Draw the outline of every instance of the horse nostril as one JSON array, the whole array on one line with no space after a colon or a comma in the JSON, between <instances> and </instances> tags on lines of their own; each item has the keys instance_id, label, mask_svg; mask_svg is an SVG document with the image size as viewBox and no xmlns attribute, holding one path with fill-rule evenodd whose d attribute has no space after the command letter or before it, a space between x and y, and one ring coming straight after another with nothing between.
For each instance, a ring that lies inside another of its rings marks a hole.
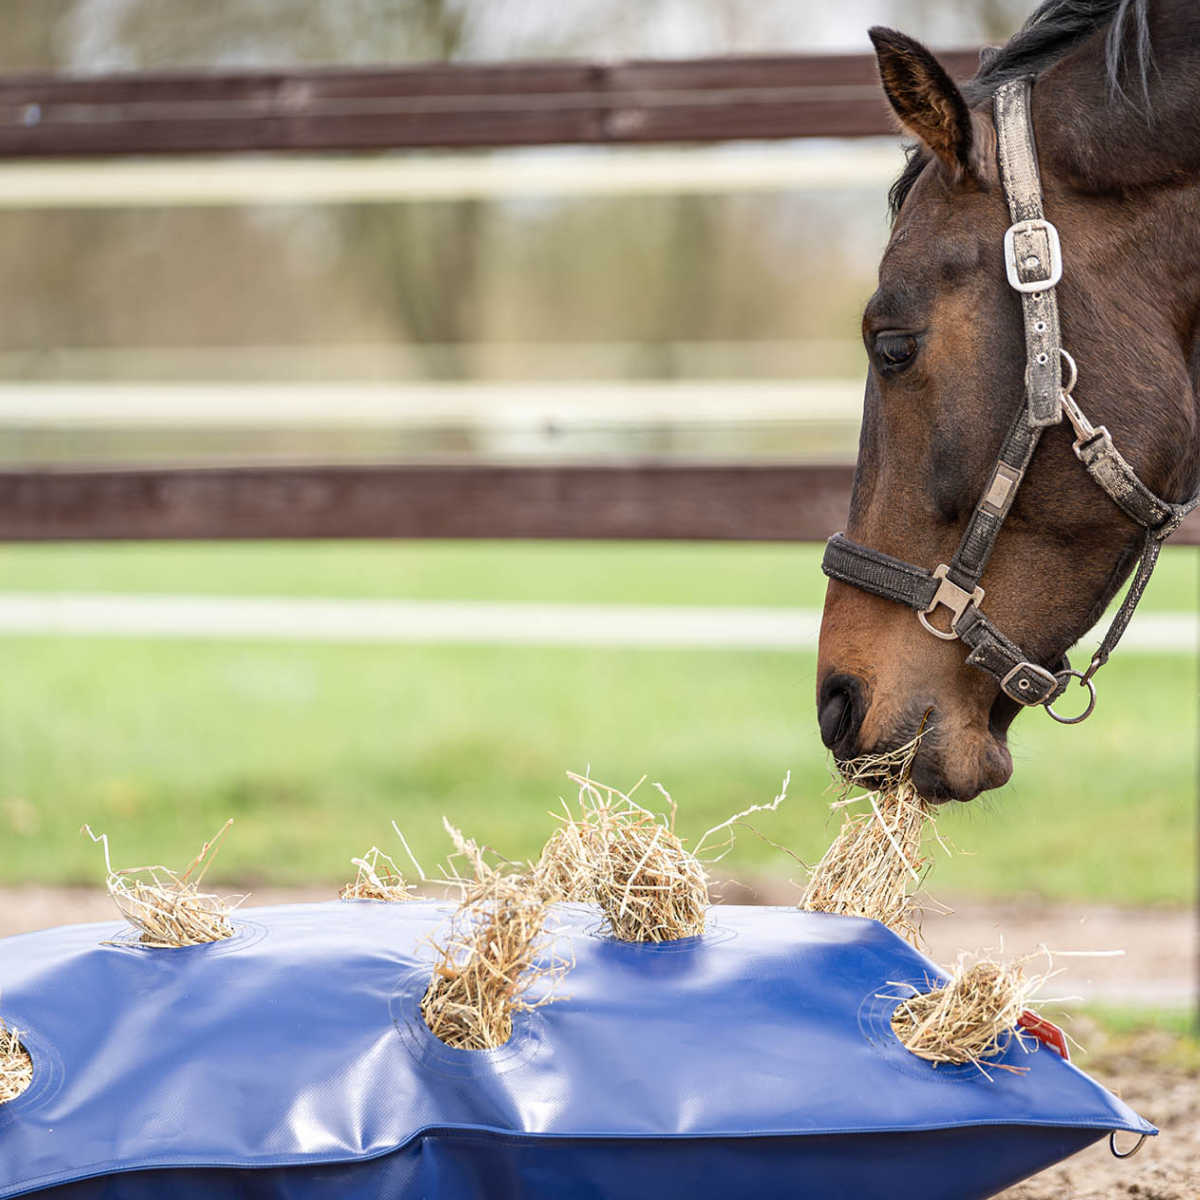
<instances>
[{"instance_id":1,"label":"horse nostril","mask_svg":"<svg viewBox=\"0 0 1200 1200\"><path fill-rule=\"evenodd\" d=\"M850 675L832 675L826 679L822 685L818 702L818 720L823 743L840 757L850 757L864 717L863 688L860 679Z\"/></svg>"}]
</instances>

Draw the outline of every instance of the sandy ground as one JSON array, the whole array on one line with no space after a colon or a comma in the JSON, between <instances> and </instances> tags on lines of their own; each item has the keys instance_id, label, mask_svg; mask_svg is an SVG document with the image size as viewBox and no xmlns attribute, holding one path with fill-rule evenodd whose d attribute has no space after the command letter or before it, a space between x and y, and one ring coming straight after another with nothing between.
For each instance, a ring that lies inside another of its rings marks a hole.
<instances>
[{"instance_id":1,"label":"sandy ground","mask_svg":"<svg viewBox=\"0 0 1200 1200\"><path fill-rule=\"evenodd\" d=\"M1002 1193L1003 1200L1196 1200L1200 1195L1200 1057L1182 1054L1178 1040L1162 1033L1146 1033L1107 1044L1097 1029L1075 1031L1090 1051L1078 1064L1160 1128L1159 1137L1148 1139L1136 1156L1124 1162L1113 1158L1106 1139L1037 1177ZM1118 1148L1125 1153L1136 1139L1130 1136L1118 1139Z\"/></svg>"},{"instance_id":2,"label":"sandy ground","mask_svg":"<svg viewBox=\"0 0 1200 1200\"><path fill-rule=\"evenodd\" d=\"M923 926L931 957L942 964L953 964L960 950L991 948L1023 953L1044 945L1058 954L1055 964L1064 973L1053 981L1054 994L1096 1003L1125 1006L1182 1008L1194 1002L1197 992L1197 918L1189 909L1133 909L1111 906L1052 904L1034 901L951 901L952 914L927 913ZM0 936L68 923L113 920L116 914L105 893L98 888L0 887ZM729 903L794 904L797 890L786 882L765 881L720 885L722 900ZM333 887L255 888L247 903L254 906L334 899ZM1073 955L1098 951L1101 957Z\"/></svg>"},{"instance_id":3,"label":"sandy ground","mask_svg":"<svg viewBox=\"0 0 1200 1200\"><path fill-rule=\"evenodd\" d=\"M938 962L952 963L959 950L1002 946L1017 953L1044 945L1060 953L1056 963L1067 970L1052 983L1056 995L1078 997L1088 1002L1123 1006L1181 1008L1196 1002L1197 923L1190 910L1144 910L1082 905L1050 905L1036 901L960 902L952 915L928 914L924 926L930 954ZM1160 1137L1148 1140L1133 1160L1114 1160L1105 1141L1003 1194L1006 1200L1200 1200L1200 1058L1166 1032L1111 1039L1082 1017L1071 1026L1071 1034L1088 1049L1078 1063L1162 1129ZM112 903L101 889L26 887L0 888L0 937L59 924L114 919ZM728 884L722 889L725 902L794 903L794 888L770 880L749 886ZM248 903L262 905L333 899L332 888L257 889ZM1124 950L1124 954L1099 957L1067 957L1061 952Z\"/></svg>"}]
</instances>

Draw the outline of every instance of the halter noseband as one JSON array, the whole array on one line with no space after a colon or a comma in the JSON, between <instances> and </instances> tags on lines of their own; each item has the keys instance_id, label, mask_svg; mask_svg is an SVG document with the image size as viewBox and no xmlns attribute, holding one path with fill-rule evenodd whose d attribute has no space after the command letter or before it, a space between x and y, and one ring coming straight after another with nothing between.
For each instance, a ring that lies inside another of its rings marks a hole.
<instances>
[{"instance_id":1,"label":"halter noseband","mask_svg":"<svg viewBox=\"0 0 1200 1200\"><path fill-rule=\"evenodd\" d=\"M1025 396L1002 445L995 468L951 560L930 571L858 544L839 532L828 540L821 568L829 577L915 609L920 624L936 638L962 641L969 649L966 662L992 675L1005 695L1022 706L1044 705L1055 720L1073 725L1090 715L1096 702L1092 677L1108 659L1128 625L1154 569L1162 544L1200 499L1174 505L1152 494L1116 449L1105 426L1093 427L1074 400L1075 362L1061 346L1055 286L1063 273L1057 228L1045 219L1032 124L1030 80L1020 79L1003 84L994 95L994 110L1001 180L1013 223L1003 237L1008 282L1021 295L1026 349ZM983 614L981 576L1045 427L1060 423L1064 413L1075 431L1074 451L1092 478L1125 514L1147 531L1130 588L1085 673L1072 670L1065 654L1052 670L1032 661ZM1077 717L1062 717L1051 708L1074 676L1088 691L1087 708ZM949 627L940 630L931 619L940 607L949 612ZM1062 363L1070 369L1065 387L1062 381Z\"/></svg>"}]
</instances>

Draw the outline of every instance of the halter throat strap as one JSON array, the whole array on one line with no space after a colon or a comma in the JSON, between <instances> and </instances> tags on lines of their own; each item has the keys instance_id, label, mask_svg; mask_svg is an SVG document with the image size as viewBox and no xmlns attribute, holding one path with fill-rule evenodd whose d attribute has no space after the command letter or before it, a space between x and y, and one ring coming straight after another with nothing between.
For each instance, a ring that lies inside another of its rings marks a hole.
<instances>
[{"instance_id":1,"label":"halter throat strap","mask_svg":"<svg viewBox=\"0 0 1200 1200\"><path fill-rule=\"evenodd\" d=\"M1151 576L1163 541L1196 505L1200 496L1180 505L1163 500L1145 486L1117 450L1106 428L1091 425L1072 395L1076 376L1075 363L1062 347L1055 286L1063 275L1062 250L1057 230L1045 217L1032 120L1030 79L1004 83L994 95L994 110L1000 176L1012 222L1003 239L1007 280L1021 297L1026 353L1023 400L1012 421L987 484L951 560L930 570L865 547L838 532L827 543L822 568L827 576L914 609L923 628L943 640L961 640L968 649L966 663L993 675L1004 694L1022 706L1043 705L1056 720L1074 724L1090 715L1096 699L1092 676L1108 659L1127 626ZM982 612L984 570L1045 428L1061 423L1064 413L1075 432L1074 452L1093 480L1127 516L1145 529L1142 551L1128 591L1086 673L1072 671L1065 655L1050 668L1034 662ZM1074 675L1089 690L1087 709L1078 717L1062 718L1051 707Z\"/></svg>"}]
</instances>

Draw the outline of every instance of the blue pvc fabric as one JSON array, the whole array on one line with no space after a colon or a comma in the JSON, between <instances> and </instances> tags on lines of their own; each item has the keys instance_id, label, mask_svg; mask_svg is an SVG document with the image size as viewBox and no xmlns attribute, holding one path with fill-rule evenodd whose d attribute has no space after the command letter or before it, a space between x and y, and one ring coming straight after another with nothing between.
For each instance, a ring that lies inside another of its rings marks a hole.
<instances>
[{"instance_id":1,"label":"blue pvc fabric","mask_svg":"<svg viewBox=\"0 0 1200 1200\"><path fill-rule=\"evenodd\" d=\"M1025 1072L932 1066L904 1052L889 1028L896 982L930 987L943 977L930 962L876 922L778 909L714 908L705 936L656 946L616 943L602 934L596 909L559 905L551 917L557 952L575 960L553 1004L518 1016L510 1043L493 1052L450 1050L430 1034L418 1013L433 954L429 942L452 910L442 903L407 903L338 902L240 911L237 937L208 946L166 951L100 943L125 936L120 925L73 926L0 940L0 990L6 1021L20 1029L36 1068L31 1089L0 1109L0 1198L36 1194L72 1200L368 1200L515 1200L530 1197L647 1200L753 1197L961 1200L987 1196L1115 1130L1155 1132L1123 1103L1051 1052L1010 1046L1001 1061Z\"/></svg>"}]
</instances>

